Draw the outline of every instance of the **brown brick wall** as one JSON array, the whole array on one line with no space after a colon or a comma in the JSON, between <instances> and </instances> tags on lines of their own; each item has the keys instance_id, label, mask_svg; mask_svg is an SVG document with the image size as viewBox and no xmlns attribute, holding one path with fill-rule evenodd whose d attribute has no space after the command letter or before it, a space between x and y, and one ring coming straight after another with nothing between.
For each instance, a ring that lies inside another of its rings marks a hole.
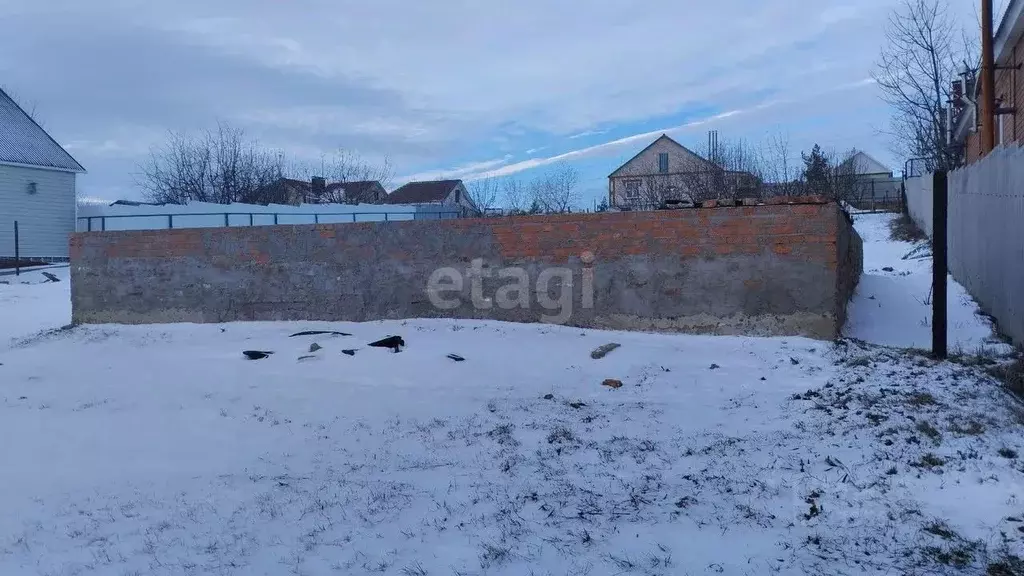
<instances>
[{"instance_id":1,"label":"brown brick wall","mask_svg":"<svg viewBox=\"0 0 1024 576\"><path fill-rule=\"evenodd\" d=\"M433 221L191 229L125 232L85 232L71 236L73 308L76 322L138 322L285 319L365 320L387 317L445 316L537 321L537 310L481 311L462 307L444 314L423 305L423 290L430 272L446 266L464 267L478 257L492 268L516 266L535 272L547 266L563 266L577 273L591 266L596 276L595 309L578 313L568 322L582 326L649 327L644 322L664 322L687 331L686 317L731 318L729 332L805 334L820 337L833 337L848 295L841 293L840 262L847 263L848 231L843 230L837 205L824 203L708 208L650 212L555 215Z\"/></svg>"},{"instance_id":2,"label":"brown brick wall","mask_svg":"<svg viewBox=\"0 0 1024 576\"><path fill-rule=\"evenodd\" d=\"M1016 113L1002 115L1003 131L1003 143L1015 142L1024 146L1024 37L1022 37L1010 51L1009 57L1004 61L998 63L1001 69L997 69L995 75L995 89L998 108L1013 108ZM977 130L968 134L966 141L966 153L967 163L972 163L981 158L980 123ZM1000 145L999 123L1001 118L997 115L995 129L995 144Z\"/></svg>"}]
</instances>

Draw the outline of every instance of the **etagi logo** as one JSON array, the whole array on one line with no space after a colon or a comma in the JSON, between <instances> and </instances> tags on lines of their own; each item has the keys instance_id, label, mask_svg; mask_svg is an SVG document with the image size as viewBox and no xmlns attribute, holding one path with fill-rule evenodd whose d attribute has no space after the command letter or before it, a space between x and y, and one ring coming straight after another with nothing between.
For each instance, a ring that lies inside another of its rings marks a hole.
<instances>
[{"instance_id":1,"label":"etagi logo","mask_svg":"<svg viewBox=\"0 0 1024 576\"><path fill-rule=\"evenodd\" d=\"M571 319L574 307L574 287L578 277L580 292L579 306L583 309L593 309L594 301L593 252L585 251L579 257L584 266L576 274L570 267L541 267L533 282L527 270L521 267L485 268L482 259L474 259L465 271L452 267L439 268L429 276L426 292L432 305L441 310L454 310L464 303L461 296L468 283L471 305L478 310L488 310L494 307L505 310L517 308L530 309L534 302L549 313L541 316L541 321L563 325ZM484 278L497 278L502 285L491 295L484 294Z\"/></svg>"}]
</instances>

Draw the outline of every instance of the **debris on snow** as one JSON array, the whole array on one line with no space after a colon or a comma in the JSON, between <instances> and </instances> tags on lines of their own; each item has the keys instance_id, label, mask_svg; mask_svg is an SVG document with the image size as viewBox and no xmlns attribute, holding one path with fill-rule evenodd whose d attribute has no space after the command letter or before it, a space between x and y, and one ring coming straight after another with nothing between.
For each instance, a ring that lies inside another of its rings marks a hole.
<instances>
[{"instance_id":1,"label":"debris on snow","mask_svg":"<svg viewBox=\"0 0 1024 576\"><path fill-rule=\"evenodd\" d=\"M462 356L455 354L448 354L446 357L452 360L457 362L461 362L465 360Z\"/></svg>"},{"instance_id":2,"label":"debris on snow","mask_svg":"<svg viewBox=\"0 0 1024 576\"><path fill-rule=\"evenodd\" d=\"M622 381L617 379L605 379L602 383L602 385L614 389L621 388L623 385Z\"/></svg>"},{"instance_id":3,"label":"debris on snow","mask_svg":"<svg viewBox=\"0 0 1024 576\"><path fill-rule=\"evenodd\" d=\"M248 360L258 360L266 358L274 352L271 351L246 350L242 352Z\"/></svg>"},{"instance_id":4,"label":"debris on snow","mask_svg":"<svg viewBox=\"0 0 1024 576\"><path fill-rule=\"evenodd\" d=\"M395 335L370 343L369 346L373 347L390 348L395 352L400 352L402 347L405 346L405 340L400 336L393 336Z\"/></svg>"},{"instance_id":5,"label":"debris on snow","mask_svg":"<svg viewBox=\"0 0 1024 576\"><path fill-rule=\"evenodd\" d=\"M310 345L309 350L310 353L313 353L317 351L322 349L322 346L315 342Z\"/></svg>"},{"instance_id":6,"label":"debris on snow","mask_svg":"<svg viewBox=\"0 0 1024 576\"><path fill-rule=\"evenodd\" d=\"M598 347L591 352L591 359L598 359L602 358L612 351L621 346L621 344L617 343L608 343Z\"/></svg>"},{"instance_id":7,"label":"debris on snow","mask_svg":"<svg viewBox=\"0 0 1024 576\"><path fill-rule=\"evenodd\" d=\"M308 336L317 335L327 335L346 336L350 336L353 334L342 332L337 331L315 330L309 331L303 331L295 333L290 335L290 337Z\"/></svg>"},{"instance_id":8,"label":"debris on snow","mask_svg":"<svg viewBox=\"0 0 1024 576\"><path fill-rule=\"evenodd\" d=\"M341 351L343 352L342 353L349 356L354 356L356 352L356 349L345 349Z\"/></svg>"}]
</instances>

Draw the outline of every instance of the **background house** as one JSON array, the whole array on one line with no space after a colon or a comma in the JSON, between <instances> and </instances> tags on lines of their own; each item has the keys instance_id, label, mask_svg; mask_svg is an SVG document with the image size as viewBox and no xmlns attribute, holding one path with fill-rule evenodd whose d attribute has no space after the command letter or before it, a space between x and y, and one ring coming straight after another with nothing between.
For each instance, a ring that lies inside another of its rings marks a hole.
<instances>
[{"instance_id":1,"label":"background house","mask_svg":"<svg viewBox=\"0 0 1024 576\"><path fill-rule=\"evenodd\" d=\"M308 181L282 177L260 190L257 195L262 203L270 203L294 205L305 204L323 204L327 203L340 204L384 204L388 195L379 181L328 182L323 177L313 177Z\"/></svg>"},{"instance_id":2,"label":"background house","mask_svg":"<svg viewBox=\"0 0 1024 576\"><path fill-rule=\"evenodd\" d=\"M410 182L391 192L387 198L387 204L399 204L420 205L433 204L449 206L467 215L479 215L480 211L477 207L468 193L462 180L439 180L435 181L426 181Z\"/></svg>"},{"instance_id":3,"label":"background house","mask_svg":"<svg viewBox=\"0 0 1024 576\"><path fill-rule=\"evenodd\" d=\"M845 199L855 207L863 209L896 208L901 204L901 190L902 178L895 177L892 170L887 166L869 154L863 151L855 150L842 162L838 170L839 174L853 179L853 184L848 195L844 195Z\"/></svg>"},{"instance_id":4,"label":"background house","mask_svg":"<svg viewBox=\"0 0 1024 576\"><path fill-rule=\"evenodd\" d=\"M363 181L341 182L328 185L329 191L340 191L340 196L345 203L354 204L364 203L369 204L382 204L387 202L387 193L383 186L379 181L374 180L372 181Z\"/></svg>"},{"instance_id":5,"label":"background house","mask_svg":"<svg viewBox=\"0 0 1024 576\"><path fill-rule=\"evenodd\" d=\"M758 179L748 172L729 171L697 154L666 135L662 135L632 158L609 175L609 202L611 206L635 209L655 209L667 200L699 201L705 199L744 196L758 188Z\"/></svg>"},{"instance_id":6,"label":"background house","mask_svg":"<svg viewBox=\"0 0 1024 576\"><path fill-rule=\"evenodd\" d=\"M85 172L84 168L66 151L16 103L4 91L0 89L0 260L15 256L14 223L18 221L20 257L44 260L62 260L68 257L69 234L75 231L76 201L76 174Z\"/></svg>"}]
</instances>

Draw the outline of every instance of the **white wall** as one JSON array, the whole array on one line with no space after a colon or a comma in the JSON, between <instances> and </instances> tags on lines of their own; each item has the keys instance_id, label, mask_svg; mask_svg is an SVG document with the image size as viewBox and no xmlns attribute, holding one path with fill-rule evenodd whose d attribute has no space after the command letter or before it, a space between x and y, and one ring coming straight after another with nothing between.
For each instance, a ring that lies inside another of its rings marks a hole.
<instances>
[{"instance_id":1,"label":"white wall","mask_svg":"<svg viewBox=\"0 0 1024 576\"><path fill-rule=\"evenodd\" d=\"M983 159L949 174L948 203L948 260L950 272L979 303L983 310L995 318L1001 330L1019 344L1024 344L1024 224L1024 148L1015 145L999 147ZM907 180L908 207L915 222L931 237L932 233L932 175Z\"/></svg>"},{"instance_id":2,"label":"white wall","mask_svg":"<svg viewBox=\"0 0 1024 576\"><path fill-rule=\"evenodd\" d=\"M297 206L285 205L219 204L195 202L186 205L136 206L88 204L78 207L77 231L86 231L91 230L133 230L175 228L187 228L287 224L342 223L376 221L395 221L421 219L454 218L458 208L453 206L378 205L372 204L306 204Z\"/></svg>"},{"instance_id":3,"label":"white wall","mask_svg":"<svg viewBox=\"0 0 1024 576\"><path fill-rule=\"evenodd\" d=\"M906 179L906 187L907 207L911 217L918 227L932 238L933 204L933 175L929 173L922 176Z\"/></svg>"},{"instance_id":4,"label":"white wall","mask_svg":"<svg viewBox=\"0 0 1024 576\"><path fill-rule=\"evenodd\" d=\"M14 220L19 222L20 256L30 258L67 258L69 236L75 229L75 174L70 172L0 165L0 258L13 257L15 252L14 243ZM29 183L35 183L35 194L29 192Z\"/></svg>"}]
</instances>

